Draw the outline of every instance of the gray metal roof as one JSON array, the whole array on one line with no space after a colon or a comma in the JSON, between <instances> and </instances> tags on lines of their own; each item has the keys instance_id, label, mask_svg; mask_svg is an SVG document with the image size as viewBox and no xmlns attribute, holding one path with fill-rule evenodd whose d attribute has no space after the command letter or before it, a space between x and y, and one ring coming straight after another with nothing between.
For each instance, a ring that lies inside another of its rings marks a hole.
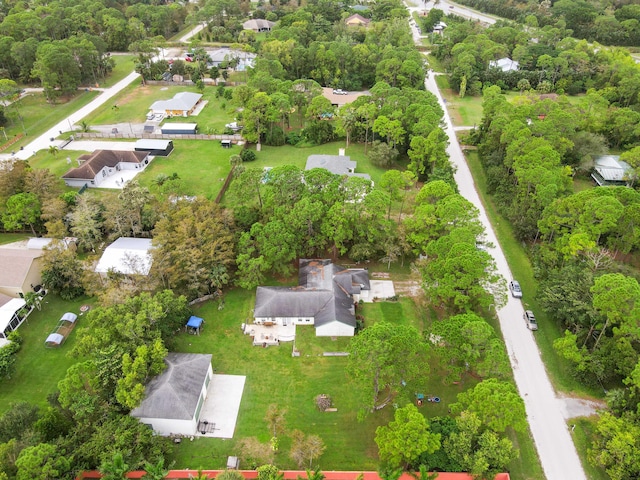
<instances>
[{"instance_id":1,"label":"gray metal roof","mask_svg":"<svg viewBox=\"0 0 640 480\"><path fill-rule=\"evenodd\" d=\"M170 352L165 359L167 369L149 382L146 388L146 396L140 405L132 411L131 415L137 418L158 418L184 420L189 420L194 417L198 402L212 358L212 354L191 354Z\"/></svg>"},{"instance_id":2,"label":"gray metal roof","mask_svg":"<svg viewBox=\"0 0 640 480\"><path fill-rule=\"evenodd\" d=\"M155 102L151 105L150 109L154 111L159 111L163 110L168 111L189 111L199 102L203 95L191 92L178 92L172 99L166 100L160 100Z\"/></svg>"},{"instance_id":3,"label":"gray metal roof","mask_svg":"<svg viewBox=\"0 0 640 480\"><path fill-rule=\"evenodd\" d=\"M299 287L257 287L254 317L313 317L315 327L336 321L355 327L355 310L352 295L360 293L362 289L370 289L367 270L361 269L348 269L334 264L328 259L300 259L299 276Z\"/></svg>"},{"instance_id":4,"label":"gray metal roof","mask_svg":"<svg viewBox=\"0 0 640 480\"><path fill-rule=\"evenodd\" d=\"M626 181L626 172L631 169L630 165L625 162L620 160L620 156L616 155L606 155L598 157L594 160L594 170L596 170L605 181L618 182Z\"/></svg>"}]
</instances>

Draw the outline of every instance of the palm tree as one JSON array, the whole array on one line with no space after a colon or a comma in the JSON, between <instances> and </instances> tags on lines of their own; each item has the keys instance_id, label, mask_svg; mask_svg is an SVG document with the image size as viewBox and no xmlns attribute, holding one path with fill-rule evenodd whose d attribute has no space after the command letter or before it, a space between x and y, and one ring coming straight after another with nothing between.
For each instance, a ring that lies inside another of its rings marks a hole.
<instances>
[{"instance_id":1,"label":"palm tree","mask_svg":"<svg viewBox=\"0 0 640 480\"><path fill-rule=\"evenodd\" d=\"M307 480L324 480L325 476L323 472L321 471L319 467L315 467L317 468L313 471L309 469L306 469Z\"/></svg>"},{"instance_id":2,"label":"palm tree","mask_svg":"<svg viewBox=\"0 0 640 480\"><path fill-rule=\"evenodd\" d=\"M165 468L164 463L164 458L161 457L154 465L148 462L145 462L144 469L146 473L143 477L143 479L150 480L162 480L168 475L169 471Z\"/></svg>"},{"instance_id":3,"label":"palm tree","mask_svg":"<svg viewBox=\"0 0 640 480\"><path fill-rule=\"evenodd\" d=\"M126 479L126 475L129 470L129 466L125 462L122 453L118 452L113 455L112 461L103 461L98 471L103 475L103 480L121 480Z\"/></svg>"},{"instance_id":4,"label":"palm tree","mask_svg":"<svg viewBox=\"0 0 640 480\"><path fill-rule=\"evenodd\" d=\"M202 468L199 468L195 476L190 475L190 477L189 478L193 480L208 480L209 478L208 474L204 473L203 472Z\"/></svg>"},{"instance_id":5,"label":"palm tree","mask_svg":"<svg viewBox=\"0 0 640 480\"><path fill-rule=\"evenodd\" d=\"M437 472L431 473L430 473L425 465L420 465L419 470L418 472L410 472L410 475L416 480L432 480L436 479L438 475Z\"/></svg>"},{"instance_id":6,"label":"palm tree","mask_svg":"<svg viewBox=\"0 0 640 480\"><path fill-rule=\"evenodd\" d=\"M54 145L50 145L48 151L49 153L55 157L57 155L59 151L58 147Z\"/></svg>"}]
</instances>

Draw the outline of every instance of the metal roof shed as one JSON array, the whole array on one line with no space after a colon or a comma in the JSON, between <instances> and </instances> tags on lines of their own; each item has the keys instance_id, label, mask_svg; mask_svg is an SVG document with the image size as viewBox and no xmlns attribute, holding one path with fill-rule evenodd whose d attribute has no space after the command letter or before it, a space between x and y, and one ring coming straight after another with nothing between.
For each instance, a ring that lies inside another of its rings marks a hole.
<instances>
[{"instance_id":1,"label":"metal roof shed","mask_svg":"<svg viewBox=\"0 0 640 480\"><path fill-rule=\"evenodd\" d=\"M161 128L162 134L196 134L197 130L197 123L165 123Z\"/></svg>"},{"instance_id":2,"label":"metal roof shed","mask_svg":"<svg viewBox=\"0 0 640 480\"><path fill-rule=\"evenodd\" d=\"M139 139L141 140L136 141L134 148L136 152L137 151L147 152L151 155L158 156L168 156L173 150L174 146L172 140Z\"/></svg>"}]
</instances>

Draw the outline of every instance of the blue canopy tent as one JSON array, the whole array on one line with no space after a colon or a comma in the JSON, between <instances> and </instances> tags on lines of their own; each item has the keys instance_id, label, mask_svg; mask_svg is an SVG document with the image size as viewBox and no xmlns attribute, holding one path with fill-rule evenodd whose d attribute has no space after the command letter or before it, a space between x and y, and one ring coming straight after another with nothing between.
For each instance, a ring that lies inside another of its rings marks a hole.
<instances>
[{"instance_id":1,"label":"blue canopy tent","mask_svg":"<svg viewBox=\"0 0 640 480\"><path fill-rule=\"evenodd\" d=\"M187 323L185 327L185 331L187 331L190 333L194 334L199 335L201 326L205 322L202 318L194 316L191 316Z\"/></svg>"}]
</instances>

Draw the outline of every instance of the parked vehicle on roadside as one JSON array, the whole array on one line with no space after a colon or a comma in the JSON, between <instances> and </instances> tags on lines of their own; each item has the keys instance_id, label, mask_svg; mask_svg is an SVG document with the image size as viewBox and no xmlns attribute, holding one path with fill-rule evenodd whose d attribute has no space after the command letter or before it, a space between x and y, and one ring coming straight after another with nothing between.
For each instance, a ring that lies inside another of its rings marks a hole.
<instances>
[{"instance_id":1,"label":"parked vehicle on roadside","mask_svg":"<svg viewBox=\"0 0 640 480\"><path fill-rule=\"evenodd\" d=\"M515 298L522 298L523 294L522 290L518 281L514 280L513 280L509 282L509 290L511 291L511 295Z\"/></svg>"},{"instance_id":2,"label":"parked vehicle on roadside","mask_svg":"<svg viewBox=\"0 0 640 480\"><path fill-rule=\"evenodd\" d=\"M538 328L537 322L533 313L531 310L526 310L523 315L523 317L526 323L528 328L533 331L537 330Z\"/></svg>"}]
</instances>

